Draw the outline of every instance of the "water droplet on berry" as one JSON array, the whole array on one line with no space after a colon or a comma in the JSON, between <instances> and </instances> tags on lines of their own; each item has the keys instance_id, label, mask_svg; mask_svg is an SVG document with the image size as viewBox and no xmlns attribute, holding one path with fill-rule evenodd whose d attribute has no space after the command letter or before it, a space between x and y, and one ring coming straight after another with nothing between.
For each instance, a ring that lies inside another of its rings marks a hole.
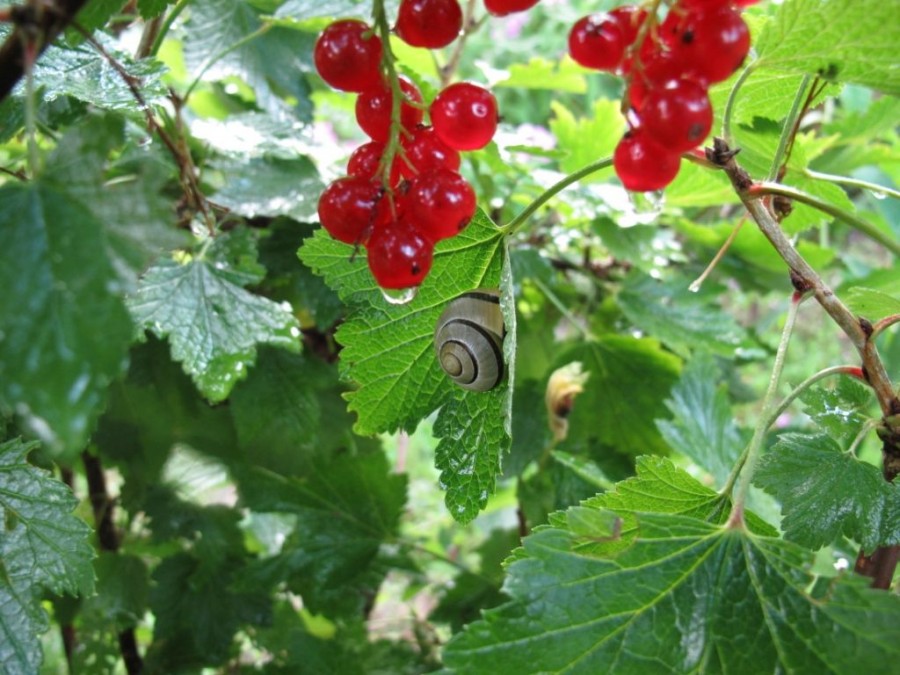
<instances>
[{"instance_id":1,"label":"water droplet on berry","mask_svg":"<svg viewBox=\"0 0 900 675\"><path fill-rule=\"evenodd\" d=\"M415 298L418 290L418 285L403 289L390 289L380 288L381 292L384 298L389 304L398 305L402 305L407 304Z\"/></svg>"}]
</instances>

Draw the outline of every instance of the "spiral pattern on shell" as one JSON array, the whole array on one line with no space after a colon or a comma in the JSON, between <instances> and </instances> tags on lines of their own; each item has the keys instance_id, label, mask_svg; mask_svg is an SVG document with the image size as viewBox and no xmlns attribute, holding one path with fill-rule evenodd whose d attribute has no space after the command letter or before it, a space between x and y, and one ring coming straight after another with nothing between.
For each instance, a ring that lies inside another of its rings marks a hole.
<instances>
[{"instance_id":1,"label":"spiral pattern on shell","mask_svg":"<svg viewBox=\"0 0 900 675\"><path fill-rule=\"evenodd\" d=\"M503 377L504 371L502 348L504 333L503 318L499 302L499 292L491 289L477 289L461 295L449 304L438 321L435 331L435 347L439 363L446 374L461 387L475 391L487 391L497 386Z\"/></svg>"}]
</instances>

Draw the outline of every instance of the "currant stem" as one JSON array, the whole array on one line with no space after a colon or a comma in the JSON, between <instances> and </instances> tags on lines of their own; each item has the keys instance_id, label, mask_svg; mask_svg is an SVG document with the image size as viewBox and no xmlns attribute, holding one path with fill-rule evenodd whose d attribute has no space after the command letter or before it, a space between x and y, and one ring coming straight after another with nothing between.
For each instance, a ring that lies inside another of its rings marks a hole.
<instances>
[{"instance_id":1,"label":"currant stem","mask_svg":"<svg viewBox=\"0 0 900 675\"><path fill-rule=\"evenodd\" d=\"M798 117L805 108L804 102L808 101L807 91L811 79L810 75L805 75L802 80L783 125L781 136L767 176L768 182L778 179L779 172L786 159L788 148L792 143L798 127Z\"/></svg>"},{"instance_id":2,"label":"currant stem","mask_svg":"<svg viewBox=\"0 0 900 675\"><path fill-rule=\"evenodd\" d=\"M175 19L179 16L192 0L179 0L172 9L166 16L164 21L157 34L148 53L149 56L156 56Z\"/></svg>"},{"instance_id":3,"label":"currant stem","mask_svg":"<svg viewBox=\"0 0 900 675\"><path fill-rule=\"evenodd\" d=\"M724 108L722 127L722 135L729 146L734 145L734 140L732 132L732 120L737 97L737 93L745 82L755 70L757 65L758 61L753 61L745 67L733 85L730 92Z\"/></svg>"},{"instance_id":4,"label":"currant stem","mask_svg":"<svg viewBox=\"0 0 900 675\"><path fill-rule=\"evenodd\" d=\"M388 140L382 155L381 163L382 183L390 201L391 208L394 209L390 177L395 157L400 151L400 136L402 132L401 115L401 107L405 98L400 86L400 82L396 67L396 58L391 48L390 39L391 30L389 25L383 0L373 0L372 18L375 29L382 42L382 63L386 71L388 83L391 94L391 117Z\"/></svg>"},{"instance_id":5,"label":"currant stem","mask_svg":"<svg viewBox=\"0 0 900 675\"><path fill-rule=\"evenodd\" d=\"M735 526L743 522L743 511L753 476L761 453L763 441L770 426L778 387L784 367L786 354L798 313L799 307L806 295L795 291L790 302L786 319L777 351L768 387L764 397L762 411L750 442L742 455L743 462L739 460L736 471L740 471L740 481L737 487L729 524ZM725 488L730 488L734 481L735 471L733 471Z\"/></svg>"},{"instance_id":6,"label":"currant stem","mask_svg":"<svg viewBox=\"0 0 900 675\"><path fill-rule=\"evenodd\" d=\"M860 179L818 172L807 168L802 172L806 177L864 190L891 197L896 199L900 199L900 191L881 185Z\"/></svg>"},{"instance_id":7,"label":"currant stem","mask_svg":"<svg viewBox=\"0 0 900 675\"><path fill-rule=\"evenodd\" d=\"M765 181L751 185L747 190L748 195L752 196L773 195L783 196L805 204L844 222L888 249L900 257L900 243L867 221L854 214L796 188L778 183Z\"/></svg>"},{"instance_id":8,"label":"currant stem","mask_svg":"<svg viewBox=\"0 0 900 675\"><path fill-rule=\"evenodd\" d=\"M507 224L499 229L506 234L512 234L520 227L539 209L557 194L566 188L591 174L612 166L613 160L611 156L592 163L573 173L566 176L543 192Z\"/></svg>"},{"instance_id":9,"label":"currant stem","mask_svg":"<svg viewBox=\"0 0 900 675\"><path fill-rule=\"evenodd\" d=\"M874 340L879 334L891 326L900 322L900 314L893 314L880 320L874 324L870 340Z\"/></svg>"},{"instance_id":10,"label":"currant stem","mask_svg":"<svg viewBox=\"0 0 900 675\"><path fill-rule=\"evenodd\" d=\"M36 137L37 129L36 96L34 86L33 70L37 57L38 50L33 42L24 34L20 37L23 41L24 67L26 83L25 100L25 122L28 163L29 172L32 178L36 177L39 167L39 157Z\"/></svg>"}]
</instances>

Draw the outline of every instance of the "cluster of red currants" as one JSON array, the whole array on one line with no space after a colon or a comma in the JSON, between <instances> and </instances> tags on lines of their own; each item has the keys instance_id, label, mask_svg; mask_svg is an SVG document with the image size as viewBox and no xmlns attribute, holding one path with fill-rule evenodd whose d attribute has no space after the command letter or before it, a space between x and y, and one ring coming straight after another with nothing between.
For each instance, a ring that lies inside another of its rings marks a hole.
<instances>
[{"instance_id":1,"label":"cluster of red currants","mask_svg":"<svg viewBox=\"0 0 900 675\"><path fill-rule=\"evenodd\" d=\"M626 82L625 104L629 128L614 152L614 168L624 186L631 191L649 191L663 188L674 180L680 168L680 155L699 146L711 131L713 112L708 95L709 86L728 78L741 66L749 50L750 38L747 26L740 14L740 9L759 0L675 0L662 21L635 5L620 6L608 12L583 17L573 25L569 37L569 53L575 61L586 67L622 75Z\"/></svg>"},{"instance_id":2,"label":"cluster of red currants","mask_svg":"<svg viewBox=\"0 0 900 675\"><path fill-rule=\"evenodd\" d=\"M443 88L426 108L417 85L405 78L385 77L382 41L370 26L359 20L339 20L327 26L314 47L314 63L323 80L336 89L356 93L356 122L372 140L356 148L348 160L347 175L332 182L319 198L318 213L322 225L336 240L366 247L369 267L378 285L389 290L419 286L430 270L435 242L457 235L469 222L477 209L475 191L459 173L461 151L477 150L489 144L496 130L498 118L496 98L484 88L464 81ZM411 45L432 48L448 45L459 34L462 18L457 0L402 0L394 32ZM394 96L400 96L399 124L391 124ZM423 124L427 109L430 125Z\"/></svg>"}]
</instances>

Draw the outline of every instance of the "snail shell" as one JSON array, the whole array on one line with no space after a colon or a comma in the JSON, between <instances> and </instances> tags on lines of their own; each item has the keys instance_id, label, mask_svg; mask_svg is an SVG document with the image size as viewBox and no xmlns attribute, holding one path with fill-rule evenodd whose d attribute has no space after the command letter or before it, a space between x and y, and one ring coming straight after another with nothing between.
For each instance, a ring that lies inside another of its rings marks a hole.
<instances>
[{"instance_id":1,"label":"snail shell","mask_svg":"<svg viewBox=\"0 0 900 675\"><path fill-rule=\"evenodd\" d=\"M462 388L483 392L496 387L502 379L504 371L502 345L505 332L500 303L499 291L491 289L477 289L461 295L449 304L438 320L435 331L435 347L439 364L446 374Z\"/></svg>"}]
</instances>

